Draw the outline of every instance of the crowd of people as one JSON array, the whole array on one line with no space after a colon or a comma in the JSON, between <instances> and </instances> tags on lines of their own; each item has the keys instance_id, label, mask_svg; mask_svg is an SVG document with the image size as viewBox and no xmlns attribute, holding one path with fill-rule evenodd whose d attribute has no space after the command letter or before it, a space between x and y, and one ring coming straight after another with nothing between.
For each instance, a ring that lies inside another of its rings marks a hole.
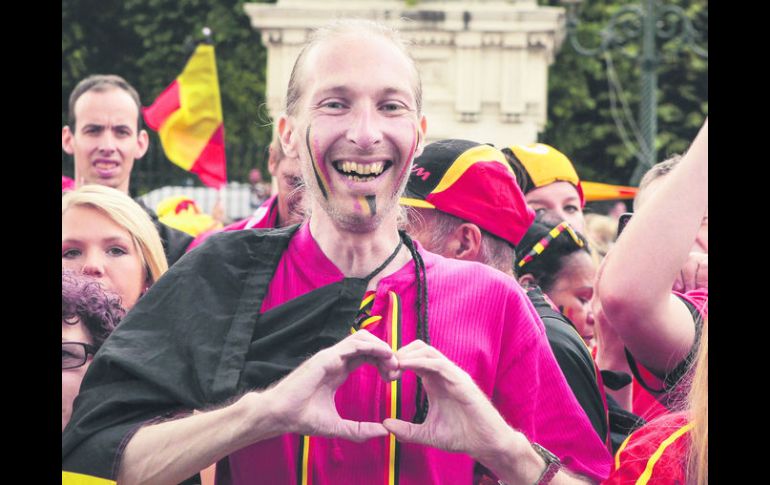
<instances>
[{"instance_id":1,"label":"crowd of people","mask_svg":"<svg viewBox=\"0 0 770 485\"><path fill-rule=\"evenodd\" d=\"M70 96L68 124L62 130L62 148L75 158L75 175L62 186L62 480L74 484L93 477L122 484L380 483L437 484L708 483L708 120L685 153L654 166L642 180L632 213L600 249L584 215L586 201L577 171L565 153L542 143L494 147L483 140L449 139L428 143L419 72L406 44L395 30L373 21L341 20L316 30L297 58L287 87L285 112L277 119L268 162L274 192L246 219L190 232L127 195L131 169L148 149L137 91L117 75L93 75L80 82Z\"/></svg>"}]
</instances>

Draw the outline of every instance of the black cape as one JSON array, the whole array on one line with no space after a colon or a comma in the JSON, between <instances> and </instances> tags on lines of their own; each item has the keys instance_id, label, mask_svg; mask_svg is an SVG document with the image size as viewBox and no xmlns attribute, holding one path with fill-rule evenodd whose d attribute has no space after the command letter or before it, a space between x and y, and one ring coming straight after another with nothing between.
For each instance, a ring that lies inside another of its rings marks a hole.
<instances>
[{"instance_id":1,"label":"black cape","mask_svg":"<svg viewBox=\"0 0 770 485\"><path fill-rule=\"evenodd\" d=\"M199 247L184 256L144 295L105 342L91 364L75 401L72 418L62 435L62 470L116 480L123 448L139 427L146 423L222 404L253 389L263 388L287 374L314 353L336 343L348 335L368 282L361 278L346 278L336 283L318 288L260 315L259 310L278 262L297 226L282 229L258 229L215 234Z\"/></svg>"}]
</instances>

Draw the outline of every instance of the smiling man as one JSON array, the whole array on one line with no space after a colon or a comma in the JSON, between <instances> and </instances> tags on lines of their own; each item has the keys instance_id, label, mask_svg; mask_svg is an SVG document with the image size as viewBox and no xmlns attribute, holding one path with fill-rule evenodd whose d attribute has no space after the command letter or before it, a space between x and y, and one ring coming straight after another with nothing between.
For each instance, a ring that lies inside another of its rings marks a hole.
<instances>
[{"instance_id":1,"label":"smiling man","mask_svg":"<svg viewBox=\"0 0 770 485\"><path fill-rule=\"evenodd\" d=\"M90 184L103 185L117 189L129 195L130 176L136 160L141 158L147 151L149 144L148 134L141 126L140 110L142 106L137 92L125 79L115 75L92 75L79 82L72 92L69 99L68 124L62 128L62 147L65 152L73 156L75 169L75 187ZM161 238L169 266L178 260L192 240L190 236L160 222L156 213L140 200L136 200L152 218Z\"/></svg>"},{"instance_id":2,"label":"smiling man","mask_svg":"<svg viewBox=\"0 0 770 485\"><path fill-rule=\"evenodd\" d=\"M568 387L549 348L542 324L515 280L484 265L446 259L426 251L398 229L401 213L398 204L415 156L421 153L426 128L417 69L397 33L379 23L344 20L316 32L297 59L288 85L286 114L278 124L285 155L298 158L305 182L309 219L297 226L274 230L235 231L216 234L180 262L141 299L94 360L63 438L63 469L134 483L177 483L216 461L219 483L399 483L404 484L473 483L476 461L509 482L547 483L552 477L565 483L597 482L608 474L610 457Z\"/></svg>"}]
</instances>

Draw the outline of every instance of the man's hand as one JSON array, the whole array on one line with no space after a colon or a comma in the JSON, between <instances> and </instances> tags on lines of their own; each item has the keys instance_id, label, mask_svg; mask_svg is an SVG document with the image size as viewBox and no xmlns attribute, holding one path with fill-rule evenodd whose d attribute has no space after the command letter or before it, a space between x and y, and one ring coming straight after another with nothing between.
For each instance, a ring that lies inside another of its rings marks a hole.
<instances>
[{"instance_id":1,"label":"man's hand","mask_svg":"<svg viewBox=\"0 0 770 485\"><path fill-rule=\"evenodd\" d=\"M382 424L377 422L359 422L341 419L335 405L334 396L337 388L347 379L348 375L363 364L368 363L376 366L384 380L390 381L398 377L398 362L389 345L365 330L361 330L343 340L337 344L321 351L306 361L273 387L263 393L267 401L276 406L276 425L281 433L292 433L330 437L339 437L360 442L371 438L387 436L388 432Z\"/></svg>"},{"instance_id":2,"label":"man's hand","mask_svg":"<svg viewBox=\"0 0 770 485\"><path fill-rule=\"evenodd\" d=\"M419 340L415 340L395 353L401 370L411 370L421 377L431 405L424 424L418 425L395 419L386 419L382 424L401 441L413 442L453 452L465 453L483 462L485 457L494 452L508 436L509 426L474 382L471 376L448 359L436 349Z\"/></svg>"},{"instance_id":3,"label":"man's hand","mask_svg":"<svg viewBox=\"0 0 770 485\"><path fill-rule=\"evenodd\" d=\"M700 252L690 252L687 260L683 266L673 286L673 290L682 293L700 288L708 288L708 254Z\"/></svg>"}]
</instances>

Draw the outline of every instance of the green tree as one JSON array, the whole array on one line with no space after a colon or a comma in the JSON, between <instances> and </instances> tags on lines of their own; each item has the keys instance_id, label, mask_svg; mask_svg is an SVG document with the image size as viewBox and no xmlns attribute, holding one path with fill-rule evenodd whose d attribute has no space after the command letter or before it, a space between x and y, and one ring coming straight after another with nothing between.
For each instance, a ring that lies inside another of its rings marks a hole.
<instances>
[{"instance_id":1,"label":"green tree","mask_svg":"<svg viewBox=\"0 0 770 485\"><path fill-rule=\"evenodd\" d=\"M146 107L181 73L197 42L203 40L202 28L207 25L213 32L224 118L229 180L245 180L250 169L259 168L266 175L266 155L272 131L264 104L266 53L258 32L251 27L243 8L245 0L87 0L68 0L62 2L62 123L66 122L68 95L79 80L92 73L113 73L123 76L136 87ZM139 194L168 183L199 183L196 177L170 163L165 157L157 135L151 131L151 149L135 169L132 180L132 191ZM70 158L63 155L63 173L71 173L72 166Z\"/></svg>"},{"instance_id":2,"label":"green tree","mask_svg":"<svg viewBox=\"0 0 770 485\"><path fill-rule=\"evenodd\" d=\"M629 115L637 124L640 93L640 66L636 55L641 49L641 39L630 39L626 44L611 51L610 63L604 57L587 57L578 54L566 39L550 70L548 92L548 121L539 141L553 145L569 156L583 179L610 183L627 184L637 163L633 144L638 144L626 123L626 142L617 122L625 116L618 100L618 107L613 111L607 73L613 68L629 107ZM699 57L689 49L677 50L677 42L657 40L660 55L658 71L658 129L656 139L659 162L675 153L682 153L689 145L708 112L708 60ZM641 0L588 0L579 9L581 43L588 47L595 47L600 39L600 30L605 27L612 14L624 5L639 4ZM700 34L697 44L703 49L708 50L708 0L673 0L665 3L678 5L684 9ZM540 5L561 6L559 0L539 0Z\"/></svg>"}]
</instances>

